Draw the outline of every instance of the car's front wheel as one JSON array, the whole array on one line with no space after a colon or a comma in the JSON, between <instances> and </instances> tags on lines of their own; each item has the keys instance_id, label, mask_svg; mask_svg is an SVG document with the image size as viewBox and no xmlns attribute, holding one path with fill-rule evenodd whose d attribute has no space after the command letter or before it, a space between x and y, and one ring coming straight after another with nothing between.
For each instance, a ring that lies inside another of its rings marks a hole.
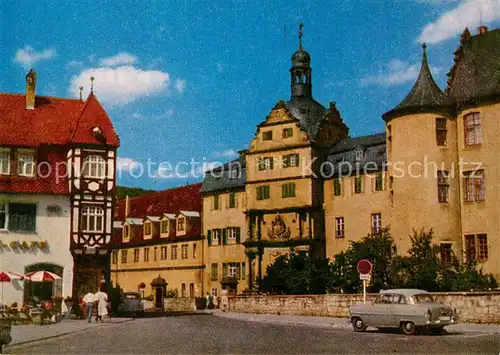
<instances>
[{"instance_id":1,"label":"car's front wheel","mask_svg":"<svg viewBox=\"0 0 500 355\"><path fill-rule=\"evenodd\" d=\"M417 328L413 322L402 322L401 325L401 329L405 335L415 335L417 330Z\"/></svg>"},{"instance_id":2,"label":"car's front wheel","mask_svg":"<svg viewBox=\"0 0 500 355\"><path fill-rule=\"evenodd\" d=\"M361 318L357 317L356 317L352 319L352 321L353 327L356 332L363 332L365 331L367 327L364 323Z\"/></svg>"}]
</instances>

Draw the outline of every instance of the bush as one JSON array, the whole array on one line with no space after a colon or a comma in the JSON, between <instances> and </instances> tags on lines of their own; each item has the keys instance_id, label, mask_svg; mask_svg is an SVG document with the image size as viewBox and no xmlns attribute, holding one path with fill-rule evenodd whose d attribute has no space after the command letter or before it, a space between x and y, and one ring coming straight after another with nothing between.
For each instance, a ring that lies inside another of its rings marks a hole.
<instances>
[{"instance_id":1,"label":"bush","mask_svg":"<svg viewBox=\"0 0 500 355\"><path fill-rule=\"evenodd\" d=\"M74 303L71 310L71 313L75 315L75 318L79 319L83 319L84 317L84 313L82 308L80 304L78 303Z\"/></svg>"},{"instance_id":2,"label":"bush","mask_svg":"<svg viewBox=\"0 0 500 355\"><path fill-rule=\"evenodd\" d=\"M165 297L168 298L176 298L180 297L178 295L178 290L176 289L170 289L172 290L167 290L166 295Z\"/></svg>"}]
</instances>

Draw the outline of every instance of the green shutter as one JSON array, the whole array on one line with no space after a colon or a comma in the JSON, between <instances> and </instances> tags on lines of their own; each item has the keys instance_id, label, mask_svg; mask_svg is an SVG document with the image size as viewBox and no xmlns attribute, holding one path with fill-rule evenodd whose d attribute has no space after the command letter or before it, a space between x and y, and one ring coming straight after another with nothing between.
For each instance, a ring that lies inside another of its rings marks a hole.
<instances>
[{"instance_id":1,"label":"green shutter","mask_svg":"<svg viewBox=\"0 0 500 355\"><path fill-rule=\"evenodd\" d=\"M227 277L228 271L228 265L227 263L223 263L222 266L222 279Z\"/></svg>"},{"instance_id":2,"label":"green shutter","mask_svg":"<svg viewBox=\"0 0 500 355\"><path fill-rule=\"evenodd\" d=\"M208 245L210 246L212 243L212 232L213 231L209 230L207 232Z\"/></svg>"},{"instance_id":3,"label":"green shutter","mask_svg":"<svg viewBox=\"0 0 500 355\"><path fill-rule=\"evenodd\" d=\"M224 228L222 231L222 240L223 238L222 244L225 245L227 244L227 228Z\"/></svg>"},{"instance_id":4,"label":"green shutter","mask_svg":"<svg viewBox=\"0 0 500 355\"><path fill-rule=\"evenodd\" d=\"M246 263L245 261L241 263L241 279L244 280L246 279Z\"/></svg>"},{"instance_id":5,"label":"green shutter","mask_svg":"<svg viewBox=\"0 0 500 355\"><path fill-rule=\"evenodd\" d=\"M236 263L236 279L239 280L241 279L241 273L240 275L241 270L240 263Z\"/></svg>"},{"instance_id":6,"label":"green shutter","mask_svg":"<svg viewBox=\"0 0 500 355\"><path fill-rule=\"evenodd\" d=\"M287 197L286 192L286 184L282 184L282 198Z\"/></svg>"},{"instance_id":7,"label":"green shutter","mask_svg":"<svg viewBox=\"0 0 500 355\"><path fill-rule=\"evenodd\" d=\"M240 235L241 229L240 227L236 227L236 243L239 244L240 244Z\"/></svg>"},{"instance_id":8,"label":"green shutter","mask_svg":"<svg viewBox=\"0 0 500 355\"><path fill-rule=\"evenodd\" d=\"M218 229L218 244L221 245L222 245L222 229Z\"/></svg>"}]
</instances>

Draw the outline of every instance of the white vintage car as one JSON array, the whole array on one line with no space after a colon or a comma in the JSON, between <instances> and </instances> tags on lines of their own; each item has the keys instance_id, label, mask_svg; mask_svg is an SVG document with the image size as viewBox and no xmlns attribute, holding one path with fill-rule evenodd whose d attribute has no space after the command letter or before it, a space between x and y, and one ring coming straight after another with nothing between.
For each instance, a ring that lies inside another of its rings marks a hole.
<instances>
[{"instance_id":1,"label":"white vintage car","mask_svg":"<svg viewBox=\"0 0 500 355\"><path fill-rule=\"evenodd\" d=\"M381 329L388 328L400 328L406 335L413 335L420 329L428 329L435 334L441 334L445 326L457 323L458 318L455 310L448 306L442 304L436 303L431 293L422 290L414 289L394 289L381 291L375 301L365 304L350 306L350 320L355 331L362 332L369 326Z\"/></svg>"}]
</instances>

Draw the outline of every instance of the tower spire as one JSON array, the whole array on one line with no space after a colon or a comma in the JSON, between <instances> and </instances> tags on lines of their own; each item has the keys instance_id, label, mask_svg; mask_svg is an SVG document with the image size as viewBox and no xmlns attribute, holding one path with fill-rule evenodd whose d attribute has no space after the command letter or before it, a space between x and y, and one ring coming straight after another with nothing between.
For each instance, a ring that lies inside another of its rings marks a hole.
<instances>
[{"instance_id":1,"label":"tower spire","mask_svg":"<svg viewBox=\"0 0 500 355\"><path fill-rule=\"evenodd\" d=\"M95 78L96 77L91 76L90 79L91 83L91 87L90 90L92 94L93 92L93 86Z\"/></svg>"},{"instance_id":2,"label":"tower spire","mask_svg":"<svg viewBox=\"0 0 500 355\"><path fill-rule=\"evenodd\" d=\"M299 35L298 33L299 41L299 51L302 51L303 50L302 45L302 38L303 34L302 29L304 25L302 22L301 22L299 26Z\"/></svg>"}]
</instances>

